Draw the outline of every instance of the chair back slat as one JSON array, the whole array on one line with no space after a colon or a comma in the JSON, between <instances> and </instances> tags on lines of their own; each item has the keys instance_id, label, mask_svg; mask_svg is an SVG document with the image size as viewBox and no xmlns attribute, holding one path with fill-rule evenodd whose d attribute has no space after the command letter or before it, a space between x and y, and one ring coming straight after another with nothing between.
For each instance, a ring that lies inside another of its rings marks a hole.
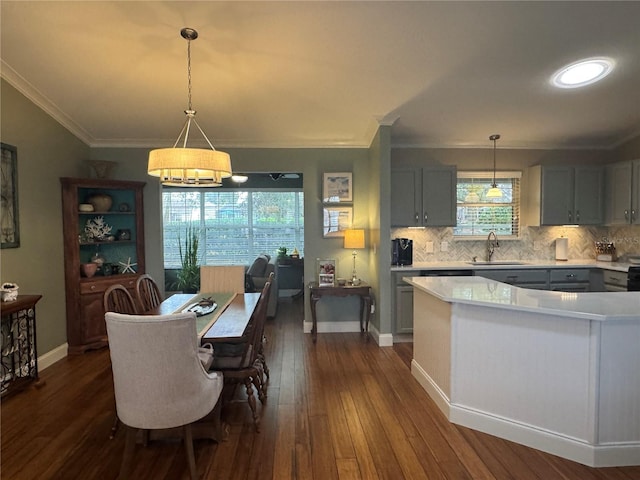
<instances>
[{"instance_id":1,"label":"chair back slat","mask_svg":"<svg viewBox=\"0 0 640 480\"><path fill-rule=\"evenodd\" d=\"M103 299L104 312L113 312L127 314L138 314L138 309L133 298L127 289L122 284L116 284L109 287L105 292Z\"/></svg>"},{"instance_id":2,"label":"chair back slat","mask_svg":"<svg viewBox=\"0 0 640 480\"><path fill-rule=\"evenodd\" d=\"M244 293L245 289L245 266L201 266L200 271L200 291L205 293L222 292Z\"/></svg>"},{"instance_id":3,"label":"chair back slat","mask_svg":"<svg viewBox=\"0 0 640 480\"><path fill-rule=\"evenodd\" d=\"M159 306L162 301L162 298L158 286L151 276L147 274L144 274L140 276L136 282L136 296L141 308L140 312L147 312Z\"/></svg>"}]
</instances>

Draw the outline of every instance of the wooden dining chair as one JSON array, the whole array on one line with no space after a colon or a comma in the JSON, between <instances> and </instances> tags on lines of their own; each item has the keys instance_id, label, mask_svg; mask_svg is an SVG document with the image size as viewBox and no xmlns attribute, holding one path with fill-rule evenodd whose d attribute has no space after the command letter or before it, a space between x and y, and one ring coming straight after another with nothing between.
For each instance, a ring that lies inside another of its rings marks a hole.
<instances>
[{"instance_id":1,"label":"wooden dining chair","mask_svg":"<svg viewBox=\"0 0 640 480\"><path fill-rule=\"evenodd\" d=\"M162 298L158 286L151 276L147 274L143 274L137 278L135 289L138 302L141 308L140 312L147 312L159 306L162 302Z\"/></svg>"},{"instance_id":2,"label":"wooden dining chair","mask_svg":"<svg viewBox=\"0 0 640 480\"><path fill-rule=\"evenodd\" d=\"M222 292L245 293L245 266L200 266L200 292L208 293L217 292Z\"/></svg>"},{"instance_id":3,"label":"wooden dining chair","mask_svg":"<svg viewBox=\"0 0 640 480\"><path fill-rule=\"evenodd\" d=\"M104 312L112 312L128 314L138 314L138 309L133 298L127 289L122 284L116 284L109 287L105 292L103 298Z\"/></svg>"},{"instance_id":4,"label":"wooden dining chair","mask_svg":"<svg viewBox=\"0 0 640 480\"><path fill-rule=\"evenodd\" d=\"M223 372L226 390L224 392L226 397L230 397L236 384L244 384L248 403L251 409L256 432L260 432L260 421L257 411L256 401L254 395L254 387L262 404L266 399L266 386L263 382L263 364L259 357L260 343L261 345L267 313L268 300L271 283L267 282L262 291L258 303L250 321L242 337L234 340L226 339L219 342L213 342L214 358L210 369Z\"/></svg>"}]
</instances>

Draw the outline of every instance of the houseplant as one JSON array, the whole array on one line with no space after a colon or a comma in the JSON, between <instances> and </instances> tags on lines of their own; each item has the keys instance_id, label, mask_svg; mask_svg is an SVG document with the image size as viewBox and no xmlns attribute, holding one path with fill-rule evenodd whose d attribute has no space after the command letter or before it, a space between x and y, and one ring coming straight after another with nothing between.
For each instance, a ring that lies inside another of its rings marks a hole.
<instances>
[{"instance_id":1,"label":"houseplant","mask_svg":"<svg viewBox=\"0 0 640 480\"><path fill-rule=\"evenodd\" d=\"M199 238L199 231L189 226L187 229L183 245L180 235L178 235L178 242L181 264L181 268L177 273L177 280L175 284L176 289L188 293L195 293L199 290L200 284L200 269L198 256Z\"/></svg>"}]
</instances>

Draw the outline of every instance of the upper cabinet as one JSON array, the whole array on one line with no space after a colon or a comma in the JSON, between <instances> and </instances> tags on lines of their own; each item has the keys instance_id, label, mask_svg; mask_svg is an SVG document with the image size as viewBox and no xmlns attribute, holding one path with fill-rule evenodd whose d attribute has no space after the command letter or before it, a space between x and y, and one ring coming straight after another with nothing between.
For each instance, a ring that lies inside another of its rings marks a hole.
<instances>
[{"instance_id":1,"label":"upper cabinet","mask_svg":"<svg viewBox=\"0 0 640 480\"><path fill-rule=\"evenodd\" d=\"M529 169L528 207L526 214L526 224L530 226L557 225L601 225L604 220L604 173L602 167L592 166L577 167L565 166L534 166Z\"/></svg>"},{"instance_id":2,"label":"upper cabinet","mask_svg":"<svg viewBox=\"0 0 640 480\"><path fill-rule=\"evenodd\" d=\"M640 224L640 160L621 162L609 165L605 169L606 215L606 225L613 225Z\"/></svg>"},{"instance_id":3,"label":"upper cabinet","mask_svg":"<svg viewBox=\"0 0 640 480\"><path fill-rule=\"evenodd\" d=\"M455 166L429 166L420 168L399 168L391 170L391 227L425 227L456 226L456 185L457 179Z\"/></svg>"}]
</instances>

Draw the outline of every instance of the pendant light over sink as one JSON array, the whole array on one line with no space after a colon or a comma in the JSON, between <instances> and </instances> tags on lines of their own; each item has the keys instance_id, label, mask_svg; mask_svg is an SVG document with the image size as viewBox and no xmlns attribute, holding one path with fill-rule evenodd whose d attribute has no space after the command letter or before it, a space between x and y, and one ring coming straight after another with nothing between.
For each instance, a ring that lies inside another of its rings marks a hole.
<instances>
[{"instance_id":1,"label":"pendant light over sink","mask_svg":"<svg viewBox=\"0 0 640 480\"><path fill-rule=\"evenodd\" d=\"M226 152L217 151L195 119L196 111L192 108L191 87L191 41L198 38L198 32L191 28L183 28L180 33L183 38L187 40L188 78L188 108L184 111L187 119L173 147L152 150L149 154L148 163L148 175L160 177L162 185L173 186L214 187L222 185L222 179L232 176L230 157ZM188 139L192 124L195 125L208 144L210 148L188 148Z\"/></svg>"},{"instance_id":2,"label":"pendant light over sink","mask_svg":"<svg viewBox=\"0 0 640 480\"><path fill-rule=\"evenodd\" d=\"M502 190L497 187L496 180L496 141L501 138L499 134L492 134L489 138L493 143L493 181L490 188L486 194L486 198L502 198L503 194Z\"/></svg>"}]
</instances>

